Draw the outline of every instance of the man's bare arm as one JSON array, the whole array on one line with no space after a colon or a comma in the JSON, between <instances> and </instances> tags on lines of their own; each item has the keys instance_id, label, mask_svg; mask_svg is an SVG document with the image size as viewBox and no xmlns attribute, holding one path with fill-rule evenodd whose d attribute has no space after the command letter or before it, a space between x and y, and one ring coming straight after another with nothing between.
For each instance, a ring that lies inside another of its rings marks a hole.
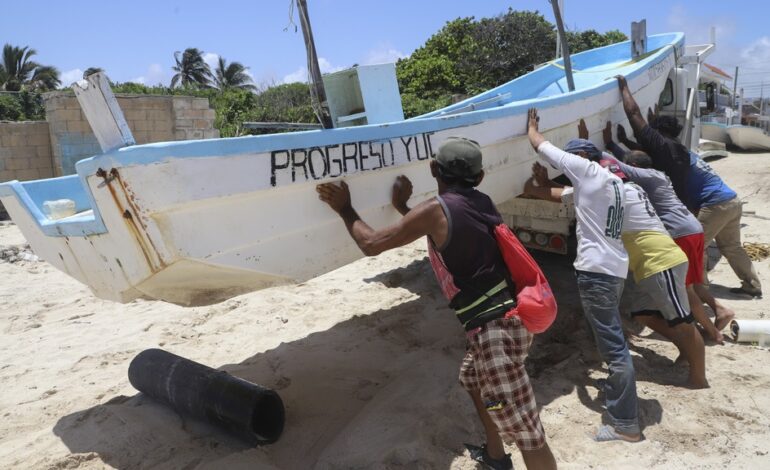
<instances>
[{"instance_id":1,"label":"man's bare arm","mask_svg":"<svg viewBox=\"0 0 770 470\"><path fill-rule=\"evenodd\" d=\"M535 197L537 198L554 202L560 202L562 201L561 197L564 190L564 187L554 187L536 186L534 183L534 178L530 177L526 182L524 188L524 194Z\"/></svg>"},{"instance_id":2,"label":"man's bare arm","mask_svg":"<svg viewBox=\"0 0 770 470\"><path fill-rule=\"evenodd\" d=\"M642 115L639 107L632 95L628 87L625 77L618 75L617 78L623 104L624 110L631 126L635 134L638 136L647 124Z\"/></svg>"},{"instance_id":3,"label":"man's bare arm","mask_svg":"<svg viewBox=\"0 0 770 470\"><path fill-rule=\"evenodd\" d=\"M405 245L425 235L431 235L434 241L439 245L446 239L447 225L446 218L438 201L434 199L421 203L407 212L405 216L395 224L380 230L374 230L360 218L352 206L349 191L346 183L342 182L340 187L333 183L322 184L317 186L317 191L321 200L325 202L341 216L351 236L365 255L370 256L375 256L387 250Z\"/></svg>"}]
</instances>

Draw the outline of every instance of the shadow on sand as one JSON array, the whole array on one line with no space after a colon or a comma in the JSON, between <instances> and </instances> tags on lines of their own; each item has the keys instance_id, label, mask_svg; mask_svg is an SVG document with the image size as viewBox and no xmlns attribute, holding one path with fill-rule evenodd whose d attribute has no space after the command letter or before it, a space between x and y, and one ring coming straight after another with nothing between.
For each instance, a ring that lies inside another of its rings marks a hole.
<instances>
[{"instance_id":1,"label":"shadow on sand","mask_svg":"<svg viewBox=\"0 0 770 470\"><path fill-rule=\"evenodd\" d=\"M373 277L365 280L408 289L420 298L363 316L356 316L324 330L255 355L238 364L225 365L220 368L252 382L277 390L285 403L287 419L284 435L275 445L251 449L213 428L184 418L141 394L115 397L102 404L60 418L53 431L74 454L96 453L109 466L121 469L158 467L171 468L365 468L372 462L381 462L383 467L426 468L449 468L453 460L464 452L463 442L479 443L484 435L470 400L456 380L464 349L464 337L434 280L426 258ZM540 407L575 389L585 405L601 414L601 403L582 392L592 383L587 369L600 367L585 329L570 261L561 256L537 254L538 261L552 283L560 308L556 323L548 332L536 337L527 365ZM641 411L644 425L660 422L662 412L657 400L642 400Z\"/></svg>"}]
</instances>

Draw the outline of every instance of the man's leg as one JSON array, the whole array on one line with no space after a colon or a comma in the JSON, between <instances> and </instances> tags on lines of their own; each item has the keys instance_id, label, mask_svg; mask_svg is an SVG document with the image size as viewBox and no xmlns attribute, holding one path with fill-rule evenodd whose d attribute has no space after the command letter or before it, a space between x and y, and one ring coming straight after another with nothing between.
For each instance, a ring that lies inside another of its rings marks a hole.
<instances>
[{"instance_id":1,"label":"man's leg","mask_svg":"<svg viewBox=\"0 0 770 470\"><path fill-rule=\"evenodd\" d=\"M703 285L707 286L709 285L707 265L707 256L706 249L726 223L727 219L723 209L722 204L717 204L712 206L702 207L699 211L697 217L703 228L704 232L704 238L703 267Z\"/></svg>"},{"instance_id":2,"label":"man's leg","mask_svg":"<svg viewBox=\"0 0 770 470\"><path fill-rule=\"evenodd\" d=\"M544 446L536 450L521 450L522 457L528 470L556 470L557 466L555 458L552 453L550 448L547 443Z\"/></svg>"},{"instance_id":3,"label":"man's leg","mask_svg":"<svg viewBox=\"0 0 770 470\"><path fill-rule=\"evenodd\" d=\"M742 246L741 241L740 222L742 214L742 204L737 198L724 204L725 206L725 217L726 221L722 229L716 234L715 239L718 247L723 256L726 258L732 269L742 282L742 289L746 292L755 295L761 295L761 285L755 269L750 258Z\"/></svg>"},{"instance_id":4,"label":"man's leg","mask_svg":"<svg viewBox=\"0 0 770 470\"><path fill-rule=\"evenodd\" d=\"M703 306L703 301L696 293L694 285L689 285L687 289L688 302L695 320L702 326L710 339L720 344L724 344L724 338L721 329L717 328L707 315ZM717 301L710 294L705 286L700 285L708 294L708 296L715 302Z\"/></svg>"},{"instance_id":5,"label":"man's leg","mask_svg":"<svg viewBox=\"0 0 770 470\"><path fill-rule=\"evenodd\" d=\"M500 459L505 456L505 452L503 442L499 434L497 427L490 417L482 400L479 390L468 391L471 396L475 407L484 427L486 436L486 448L489 456L495 459Z\"/></svg>"},{"instance_id":6,"label":"man's leg","mask_svg":"<svg viewBox=\"0 0 770 470\"><path fill-rule=\"evenodd\" d=\"M689 363L689 372L688 383L691 388L708 388L709 385L706 379L705 368L705 349L702 337L698 332L694 324L688 323L681 323L673 327L668 325L668 322L661 317L656 315L636 315L636 320L672 341L679 350L681 354Z\"/></svg>"},{"instance_id":7,"label":"man's leg","mask_svg":"<svg viewBox=\"0 0 770 470\"><path fill-rule=\"evenodd\" d=\"M720 333L720 337L722 340L718 343L723 344L723 338L721 332L735 316L735 312L731 309L722 304L715 298L713 296L708 289L708 287L702 284L693 284L692 287L698 297L710 307L715 314L715 319L714 323L716 328Z\"/></svg>"},{"instance_id":8,"label":"man's leg","mask_svg":"<svg viewBox=\"0 0 770 470\"><path fill-rule=\"evenodd\" d=\"M619 306L624 280L616 277L602 274L577 271L577 282L584 313L593 331L599 352L609 369L609 374L605 391L607 410L616 432L631 440L638 440L641 436L638 420L638 408L634 368L621 325Z\"/></svg>"}]
</instances>

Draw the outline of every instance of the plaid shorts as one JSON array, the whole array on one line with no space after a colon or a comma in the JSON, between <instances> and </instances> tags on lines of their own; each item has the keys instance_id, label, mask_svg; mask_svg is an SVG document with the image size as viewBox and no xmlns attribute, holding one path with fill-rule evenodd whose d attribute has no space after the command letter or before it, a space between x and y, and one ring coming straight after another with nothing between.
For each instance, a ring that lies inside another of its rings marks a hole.
<instances>
[{"instance_id":1,"label":"plaid shorts","mask_svg":"<svg viewBox=\"0 0 770 470\"><path fill-rule=\"evenodd\" d=\"M524 365L533 337L525 328L517 316L509 318L500 318L489 322L476 333L468 332L467 351L460 370L459 381L467 391L478 390L492 420L496 425L503 440L508 444L515 443L520 450L537 450L545 444L545 434L540 420L533 390Z\"/></svg>"}]
</instances>

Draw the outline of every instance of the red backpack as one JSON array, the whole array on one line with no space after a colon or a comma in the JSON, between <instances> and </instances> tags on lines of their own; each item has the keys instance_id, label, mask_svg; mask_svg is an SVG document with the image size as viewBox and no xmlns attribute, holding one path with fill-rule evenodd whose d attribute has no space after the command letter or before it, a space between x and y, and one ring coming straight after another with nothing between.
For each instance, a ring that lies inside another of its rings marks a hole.
<instances>
[{"instance_id":1,"label":"red backpack","mask_svg":"<svg viewBox=\"0 0 770 470\"><path fill-rule=\"evenodd\" d=\"M534 334L541 333L548 329L555 319L557 311L557 305L551 289L544 275L538 265L510 229L504 224L499 224L494 229L494 235L506 265L515 284L517 305L513 309L506 313L505 317L518 316L527 330ZM459 292L439 252L434 249L433 244L429 239L429 258L439 284L446 298L450 300Z\"/></svg>"}]
</instances>

